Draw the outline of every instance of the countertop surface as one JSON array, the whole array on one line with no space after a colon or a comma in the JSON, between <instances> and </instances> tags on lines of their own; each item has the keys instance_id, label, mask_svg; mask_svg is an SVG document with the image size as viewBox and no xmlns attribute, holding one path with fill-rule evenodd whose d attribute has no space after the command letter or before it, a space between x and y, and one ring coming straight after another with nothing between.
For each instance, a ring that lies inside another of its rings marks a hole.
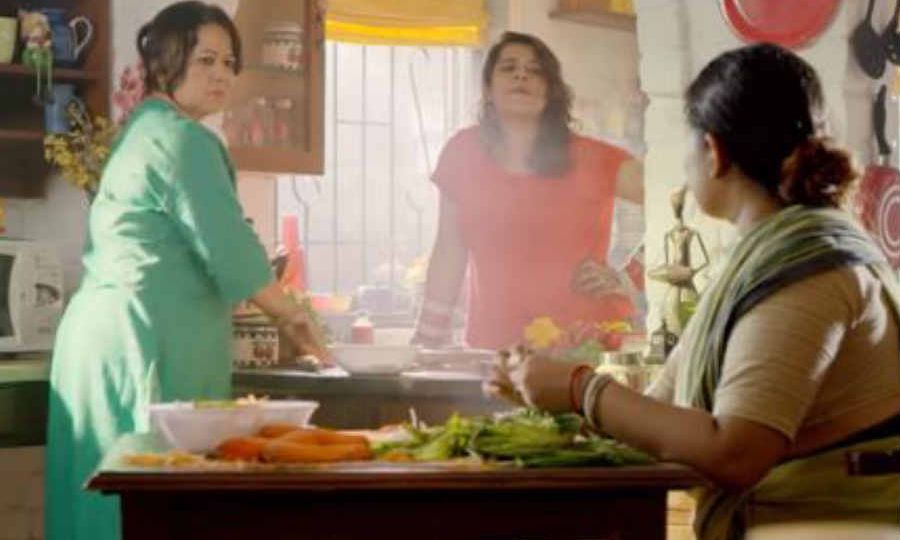
<instances>
[{"instance_id":1,"label":"countertop surface","mask_svg":"<svg viewBox=\"0 0 900 540\"><path fill-rule=\"evenodd\" d=\"M282 389L301 392L305 395L328 394L355 394L359 395L372 394L448 396L471 395L481 395L481 376L475 372L428 370L406 372L392 375L351 375L338 367L315 372L286 369L253 369L235 370L233 377L236 387L255 387L276 390Z\"/></svg>"},{"instance_id":2,"label":"countertop surface","mask_svg":"<svg viewBox=\"0 0 900 540\"><path fill-rule=\"evenodd\" d=\"M50 370L50 356L48 352L47 354L7 359L0 359L0 384L48 381Z\"/></svg>"}]
</instances>

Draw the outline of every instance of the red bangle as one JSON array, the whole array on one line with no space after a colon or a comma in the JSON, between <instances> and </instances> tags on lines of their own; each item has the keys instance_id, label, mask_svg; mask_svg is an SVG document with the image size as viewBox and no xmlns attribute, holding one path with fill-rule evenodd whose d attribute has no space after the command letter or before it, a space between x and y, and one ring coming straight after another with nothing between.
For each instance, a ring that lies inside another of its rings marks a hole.
<instances>
[{"instance_id":1,"label":"red bangle","mask_svg":"<svg viewBox=\"0 0 900 540\"><path fill-rule=\"evenodd\" d=\"M571 371L569 382L569 397L570 407L573 412L582 413L582 408L580 386L581 378L584 373L593 371L593 366L586 364L581 364Z\"/></svg>"}]
</instances>

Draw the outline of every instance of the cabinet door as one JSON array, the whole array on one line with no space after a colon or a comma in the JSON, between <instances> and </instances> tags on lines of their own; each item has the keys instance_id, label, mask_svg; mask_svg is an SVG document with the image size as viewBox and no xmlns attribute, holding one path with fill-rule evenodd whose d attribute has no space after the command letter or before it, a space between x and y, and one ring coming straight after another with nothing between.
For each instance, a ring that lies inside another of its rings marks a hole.
<instances>
[{"instance_id":1,"label":"cabinet door","mask_svg":"<svg viewBox=\"0 0 900 540\"><path fill-rule=\"evenodd\" d=\"M222 128L237 169L249 171L321 174L323 170L324 31L322 21L323 14L318 0L241 0L235 14L235 21L242 36L244 69L238 78L232 102L224 114Z\"/></svg>"}]
</instances>

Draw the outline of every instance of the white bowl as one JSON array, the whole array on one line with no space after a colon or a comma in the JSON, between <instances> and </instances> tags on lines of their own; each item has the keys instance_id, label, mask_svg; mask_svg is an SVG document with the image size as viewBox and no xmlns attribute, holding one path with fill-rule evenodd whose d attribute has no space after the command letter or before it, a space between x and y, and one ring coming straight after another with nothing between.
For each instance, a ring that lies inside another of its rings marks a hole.
<instances>
[{"instance_id":1,"label":"white bowl","mask_svg":"<svg viewBox=\"0 0 900 540\"><path fill-rule=\"evenodd\" d=\"M221 442L230 437L253 434L264 424L283 422L305 427L318 406L318 402L297 400L263 400L252 403L229 406L196 405L192 402L182 402L151 404L149 409L151 426L158 433L174 448L192 452L207 452L213 449Z\"/></svg>"},{"instance_id":2,"label":"white bowl","mask_svg":"<svg viewBox=\"0 0 900 540\"><path fill-rule=\"evenodd\" d=\"M373 345L351 344L335 344L329 347L333 356L338 365L351 374L384 375L397 374L412 367L417 355L418 347L410 345Z\"/></svg>"}]
</instances>

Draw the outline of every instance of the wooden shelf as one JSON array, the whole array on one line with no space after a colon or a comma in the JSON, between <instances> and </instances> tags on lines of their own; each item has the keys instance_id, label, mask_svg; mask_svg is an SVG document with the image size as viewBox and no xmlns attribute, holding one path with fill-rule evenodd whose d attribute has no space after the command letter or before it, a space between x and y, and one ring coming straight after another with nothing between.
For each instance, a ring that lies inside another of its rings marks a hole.
<instances>
[{"instance_id":1,"label":"wooden shelf","mask_svg":"<svg viewBox=\"0 0 900 540\"><path fill-rule=\"evenodd\" d=\"M43 105L34 105L33 98L36 87L34 69L17 63L2 63L0 67L0 86L2 93L0 100L0 197L31 198L44 196L48 179L52 169L45 159L43 142L45 134L45 113ZM53 66L52 77L55 85L69 84L74 85L76 94L83 100L92 114L109 116L112 49L111 0L46 0L36 3L45 6L65 8L71 15L84 15L94 25L94 35L81 56L82 63L76 67L59 65ZM0 0L0 14L15 13L17 8L23 4L22 0Z\"/></svg>"},{"instance_id":2,"label":"wooden shelf","mask_svg":"<svg viewBox=\"0 0 900 540\"><path fill-rule=\"evenodd\" d=\"M42 141L45 135L43 131L35 130L20 130L0 129L0 141Z\"/></svg>"},{"instance_id":3,"label":"wooden shelf","mask_svg":"<svg viewBox=\"0 0 900 540\"><path fill-rule=\"evenodd\" d=\"M62 68L53 68L53 80L88 81L99 80L103 75L100 71ZM35 74L32 69L19 64L0 64L0 76L31 77Z\"/></svg>"},{"instance_id":4,"label":"wooden shelf","mask_svg":"<svg viewBox=\"0 0 900 540\"><path fill-rule=\"evenodd\" d=\"M244 69L247 72L263 74L296 79L302 79L304 76L304 69L302 65L296 70L280 69L282 68L271 67L259 64L246 65Z\"/></svg>"},{"instance_id":5,"label":"wooden shelf","mask_svg":"<svg viewBox=\"0 0 900 540\"><path fill-rule=\"evenodd\" d=\"M578 23L615 29L632 32L636 32L636 16L632 13L624 13L615 11L611 8L609 0L560 0L556 8L549 13L550 18Z\"/></svg>"}]
</instances>

